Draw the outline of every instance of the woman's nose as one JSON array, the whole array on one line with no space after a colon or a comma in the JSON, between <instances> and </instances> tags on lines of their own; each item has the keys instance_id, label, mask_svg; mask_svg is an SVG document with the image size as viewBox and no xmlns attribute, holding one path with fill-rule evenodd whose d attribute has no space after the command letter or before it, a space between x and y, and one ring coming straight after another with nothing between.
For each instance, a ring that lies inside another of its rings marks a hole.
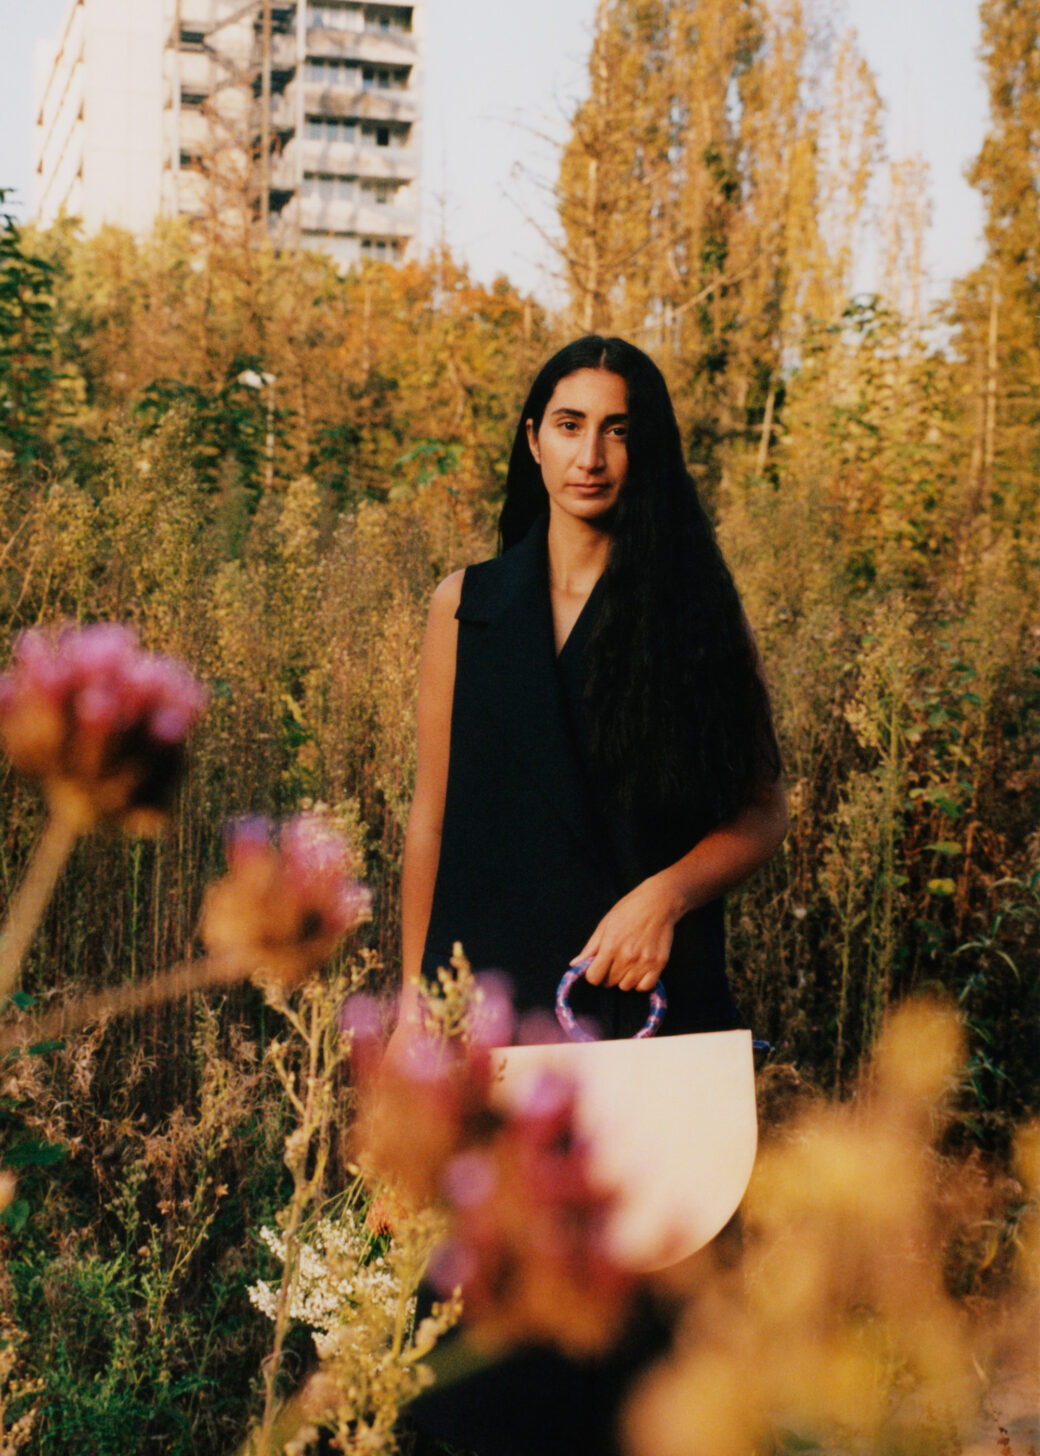
<instances>
[{"instance_id":1,"label":"woman's nose","mask_svg":"<svg viewBox=\"0 0 1040 1456\"><path fill-rule=\"evenodd\" d=\"M587 430L582 434L577 462L580 468L590 472L596 471L602 468L605 462L602 440L598 431L594 430Z\"/></svg>"}]
</instances>

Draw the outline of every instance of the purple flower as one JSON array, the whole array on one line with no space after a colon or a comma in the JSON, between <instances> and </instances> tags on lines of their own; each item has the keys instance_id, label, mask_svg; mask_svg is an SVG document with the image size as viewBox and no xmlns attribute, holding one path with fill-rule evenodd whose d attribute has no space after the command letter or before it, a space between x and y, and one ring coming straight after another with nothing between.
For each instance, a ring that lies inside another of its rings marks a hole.
<instances>
[{"instance_id":1,"label":"purple flower","mask_svg":"<svg viewBox=\"0 0 1040 1456\"><path fill-rule=\"evenodd\" d=\"M515 1019L511 983L507 976L500 972L490 971L481 973L477 978L478 993L470 1018L469 1032L472 1044L477 1047L489 1048L508 1046L512 1042Z\"/></svg>"},{"instance_id":2,"label":"purple flower","mask_svg":"<svg viewBox=\"0 0 1040 1456\"><path fill-rule=\"evenodd\" d=\"M42 783L53 810L87 828L99 819L114 821L133 832L155 832L168 810L184 759L185 738L205 707L205 690L180 662L143 651L133 630L117 624L100 623L84 627L67 624L55 633L38 629L25 632L16 641L12 664L0 678L0 742L15 768Z\"/></svg>"},{"instance_id":3,"label":"purple flower","mask_svg":"<svg viewBox=\"0 0 1040 1456\"><path fill-rule=\"evenodd\" d=\"M370 892L353 875L353 852L347 840L318 816L303 815L286 822L278 835L270 821L255 818L239 820L227 833L228 874L206 890L199 931L210 953L239 964L245 974L265 974L288 988L301 982L331 956L345 934L370 915Z\"/></svg>"},{"instance_id":4,"label":"purple flower","mask_svg":"<svg viewBox=\"0 0 1040 1456\"><path fill-rule=\"evenodd\" d=\"M348 997L341 1008L339 1020L340 1032L353 1038L355 1045L359 1044L378 1043L382 1038L384 1018L382 1006L378 998L370 993L361 992Z\"/></svg>"},{"instance_id":5,"label":"purple flower","mask_svg":"<svg viewBox=\"0 0 1040 1456\"><path fill-rule=\"evenodd\" d=\"M443 1190L450 1203L457 1209L472 1208L484 1203L491 1197L498 1185L498 1178L494 1162L486 1152L468 1148L453 1158L445 1168L442 1181Z\"/></svg>"}]
</instances>

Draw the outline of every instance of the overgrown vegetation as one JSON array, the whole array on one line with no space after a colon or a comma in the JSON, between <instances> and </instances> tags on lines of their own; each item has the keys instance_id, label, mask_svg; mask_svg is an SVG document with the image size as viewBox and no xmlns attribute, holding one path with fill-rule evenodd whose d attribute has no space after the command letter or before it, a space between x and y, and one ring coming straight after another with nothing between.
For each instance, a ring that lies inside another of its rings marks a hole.
<instances>
[{"instance_id":1,"label":"overgrown vegetation","mask_svg":"<svg viewBox=\"0 0 1040 1456\"><path fill-rule=\"evenodd\" d=\"M923 326L910 212L892 222L888 297L848 299L849 259L879 157L874 86L849 42L827 42L796 5L611 1L599 7L590 88L560 168L561 245L572 289L572 315L555 319L504 280L478 286L448 252L395 269L373 264L342 278L323 257L222 249L219 239L165 224L140 242L111 228L84 239L70 221L41 234L0 226L0 599L6 631L63 618L129 620L149 646L182 657L208 682L211 700L173 826L158 843L97 837L79 844L32 953L25 991L42 1008L78 989L149 977L192 952L202 887L221 864L220 825L237 812L289 813L319 802L359 839L376 904L368 935L388 986L397 976L399 858L412 781L416 667L427 598L439 577L493 551L497 497L516 412L536 363L576 328L621 329L656 353L673 385L694 471L710 501L770 675L784 751L793 827L782 854L731 903L729 958L747 1022L818 1086L844 1092L894 1001L924 991L944 993L961 1009L970 1070L945 1141L1007 1157L1014 1125L1040 1107L1036 1035L1040 978L1040 532L1040 249L1036 58L1040 51L1040 5L983 0L993 127L972 174L987 203L987 259ZM277 1017L252 989L231 991L216 1010L184 1002L5 1058L2 1090L3 1156L19 1187L2 1216L7 1275L0 1290L6 1430L33 1405L36 1420L16 1437L28 1451L228 1451L261 1401L258 1371L268 1334L245 1289L273 1269L257 1238L288 1198L283 1091L264 1057ZM36 797L4 771L0 883L8 899L42 820ZM697 109L670 105L700 88L715 100Z\"/></svg>"}]
</instances>

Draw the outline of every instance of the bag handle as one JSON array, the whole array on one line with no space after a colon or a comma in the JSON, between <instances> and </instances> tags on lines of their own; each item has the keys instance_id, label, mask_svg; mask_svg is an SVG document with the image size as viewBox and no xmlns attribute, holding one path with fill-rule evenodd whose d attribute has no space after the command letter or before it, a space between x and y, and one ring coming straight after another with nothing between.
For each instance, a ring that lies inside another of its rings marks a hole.
<instances>
[{"instance_id":1,"label":"bag handle","mask_svg":"<svg viewBox=\"0 0 1040 1456\"><path fill-rule=\"evenodd\" d=\"M555 1008L557 1019L569 1040L577 1042L593 1042L599 1039L580 1025L569 1002L570 993L575 983L584 976L593 959L589 957L571 967L560 980L556 993ZM646 1022L642 1028L634 1034L633 1039L641 1039L653 1036L659 1028L667 1009L667 998L662 984L659 980L650 993L650 1011Z\"/></svg>"}]
</instances>

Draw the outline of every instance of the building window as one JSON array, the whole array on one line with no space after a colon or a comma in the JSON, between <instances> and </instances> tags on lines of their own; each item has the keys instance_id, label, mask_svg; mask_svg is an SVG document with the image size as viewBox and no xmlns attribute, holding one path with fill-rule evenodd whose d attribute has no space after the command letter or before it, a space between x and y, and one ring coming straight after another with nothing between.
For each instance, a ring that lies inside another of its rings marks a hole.
<instances>
[{"instance_id":1,"label":"building window","mask_svg":"<svg viewBox=\"0 0 1040 1456\"><path fill-rule=\"evenodd\" d=\"M205 102L207 98L207 93L198 91L182 90L180 98L181 108L192 109L201 107Z\"/></svg>"},{"instance_id":2,"label":"building window","mask_svg":"<svg viewBox=\"0 0 1040 1456\"><path fill-rule=\"evenodd\" d=\"M355 143L357 135L357 123L355 119L317 116L308 116L306 123L306 139L326 143Z\"/></svg>"},{"instance_id":3,"label":"building window","mask_svg":"<svg viewBox=\"0 0 1040 1456\"><path fill-rule=\"evenodd\" d=\"M357 73L359 68L357 63L341 62L317 58L308 58L305 69L305 78L307 82L325 87L336 87L348 85L356 88L358 81Z\"/></svg>"},{"instance_id":4,"label":"building window","mask_svg":"<svg viewBox=\"0 0 1040 1456\"><path fill-rule=\"evenodd\" d=\"M380 66L364 65L362 69L362 84L364 89L406 89L409 73L407 68L393 68Z\"/></svg>"},{"instance_id":5,"label":"building window","mask_svg":"<svg viewBox=\"0 0 1040 1456\"><path fill-rule=\"evenodd\" d=\"M364 28L363 13L360 4L336 6L327 5L309 5L307 19L308 27L359 32Z\"/></svg>"},{"instance_id":6,"label":"building window","mask_svg":"<svg viewBox=\"0 0 1040 1456\"><path fill-rule=\"evenodd\" d=\"M407 144L410 128L409 123L380 122L367 119L358 122L358 141L361 146L402 147Z\"/></svg>"},{"instance_id":7,"label":"building window","mask_svg":"<svg viewBox=\"0 0 1040 1456\"><path fill-rule=\"evenodd\" d=\"M206 47L206 36L204 31L186 28L182 26L180 32L180 49L188 51L204 51Z\"/></svg>"},{"instance_id":8,"label":"building window","mask_svg":"<svg viewBox=\"0 0 1040 1456\"><path fill-rule=\"evenodd\" d=\"M369 257L386 258L392 258L397 256L400 246L399 240L394 239L363 237L360 244L362 254Z\"/></svg>"},{"instance_id":9,"label":"building window","mask_svg":"<svg viewBox=\"0 0 1040 1456\"><path fill-rule=\"evenodd\" d=\"M373 201L379 205L387 205L393 202L397 193L398 185L394 182L378 179L367 179L361 182L361 189L366 201Z\"/></svg>"},{"instance_id":10,"label":"building window","mask_svg":"<svg viewBox=\"0 0 1040 1456\"><path fill-rule=\"evenodd\" d=\"M410 32L412 28L412 13L411 8L389 10L369 5L365 12L365 25L367 29L384 32Z\"/></svg>"},{"instance_id":11,"label":"building window","mask_svg":"<svg viewBox=\"0 0 1040 1456\"><path fill-rule=\"evenodd\" d=\"M358 184L356 178L323 173L304 173L303 197L316 197L324 203L356 203L358 199Z\"/></svg>"}]
</instances>

